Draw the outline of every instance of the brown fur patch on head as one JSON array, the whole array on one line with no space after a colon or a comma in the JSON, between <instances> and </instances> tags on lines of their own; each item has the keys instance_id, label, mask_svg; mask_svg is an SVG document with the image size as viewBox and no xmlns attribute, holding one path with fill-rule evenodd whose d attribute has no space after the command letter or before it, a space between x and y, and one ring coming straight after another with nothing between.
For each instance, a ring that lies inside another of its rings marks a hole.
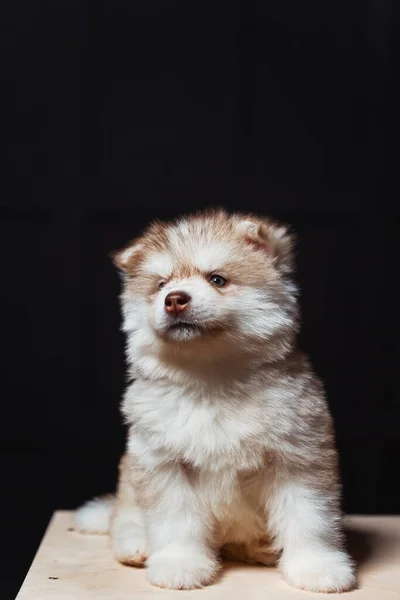
<instances>
[{"instance_id":1,"label":"brown fur patch on head","mask_svg":"<svg viewBox=\"0 0 400 600\"><path fill-rule=\"evenodd\" d=\"M171 233L173 232L175 244L190 245L201 243L206 246L216 241L236 242L245 241L255 251L263 252L273 260L274 264L282 273L289 273L293 267L293 249L294 237L285 226L276 223L269 219L249 214L234 213L231 215L221 209L202 211L171 222L153 222L140 237L132 241L123 249L112 254L114 263L118 269L132 276L136 275L145 258L153 253L171 250ZM192 268L182 261L183 256L179 256L180 269L184 269L186 275Z\"/></svg>"}]
</instances>

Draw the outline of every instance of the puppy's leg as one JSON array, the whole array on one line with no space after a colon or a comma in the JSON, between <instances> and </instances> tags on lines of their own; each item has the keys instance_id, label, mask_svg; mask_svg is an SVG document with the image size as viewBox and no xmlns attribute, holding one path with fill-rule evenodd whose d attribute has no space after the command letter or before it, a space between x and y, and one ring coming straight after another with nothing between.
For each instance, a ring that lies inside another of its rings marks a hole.
<instances>
[{"instance_id":1,"label":"puppy's leg","mask_svg":"<svg viewBox=\"0 0 400 600\"><path fill-rule=\"evenodd\" d=\"M275 536L277 543L283 550L280 566L285 579L296 587L316 592L343 592L355 587L356 582L352 562L342 546L340 515L338 504L338 489L333 479L331 484L321 485L321 481L316 481L298 473L281 479L277 478L268 502L269 523L271 531Z\"/></svg>"},{"instance_id":2,"label":"puppy's leg","mask_svg":"<svg viewBox=\"0 0 400 600\"><path fill-rule=\"evenodd\" d=\"M149 469L152 453L148 451L144 459L147 463L145 470L136 464L136 470L143 472L135 480L140 482L139 489L140 504L143 507L150 551L147 563L147 577L152 584L162 588L179 589L189 589L201 587L212 582L219 568L216 553L209 545L212 523L211 517L202 505L201 500L195 492L183 467L176 463L158 463L158 457Z\"/></svg>"},{"instance_id":3,"label":"puppy's leg","mask_svg":"<svg viewBox=\"0 0 400 600\"><path fill-rule=\"evenodd\" d=\"M147 543L144 526L143 515L142 511L137 504L136 493L134 483L131 479L129 471L129 463L125 455L120 462L120 473L116 504L112 515L110 532L114 554L117 560L124 564L140 567L144 565L147 558Z\"/></svg>"}]
</instances>

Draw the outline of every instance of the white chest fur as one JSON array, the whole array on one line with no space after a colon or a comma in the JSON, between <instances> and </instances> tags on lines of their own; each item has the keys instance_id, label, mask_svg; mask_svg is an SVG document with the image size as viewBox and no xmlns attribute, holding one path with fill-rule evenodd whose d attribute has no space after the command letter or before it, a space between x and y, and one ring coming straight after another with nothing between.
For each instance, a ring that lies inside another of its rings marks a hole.
<instances>
[{"instance_id":1,"label":"white chest fur","mask_svg":"<svg viewBox=\"0 0 400 600\"><path fill-rule=\"evenodd\" d=\"M240 394L233 396L209 393L201 393L163 383L154 383L146 381L136 381L127 390L123 406L123 412L131 426L131 433L139 435L150 451L164 453L166 458L183 461L194 467L217 471L234 465L237 470L253 470L259 468L262 463L267 448L266 415L260 400L255 397L250 398Z\"/></svg>"}]
</instances>

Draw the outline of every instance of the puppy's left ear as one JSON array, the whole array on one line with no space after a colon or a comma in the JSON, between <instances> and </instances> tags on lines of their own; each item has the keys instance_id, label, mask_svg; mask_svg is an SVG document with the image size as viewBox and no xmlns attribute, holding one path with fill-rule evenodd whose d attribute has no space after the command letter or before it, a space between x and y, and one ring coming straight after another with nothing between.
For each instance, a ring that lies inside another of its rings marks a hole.
<instances>
[{"instance_id":1,"label":"puppy's left ear","mask_svg":"<svg viewBox=\"0 0 400 600\"><path fill-rule=\"evenodd\" d=\"M113 262L117 269L123 274L134 269L136 263L137 263L141 253L142 246L139 242L133 241L126 247L118 251L111 252L111 255Z\"/></svg>"},{"instance_id":2,"label":"puppy's left ear","mask_svg":"<svg viewBox=\"0 0 400 600\"><path fill-rule=\"evenodd\" d=\"M245 237L246 241L256 249L267 252L273 258L276 265L284 274L292 272L294 267L294 243L295 241L294 234L290 232L288 227L265 219L255 219L253 220L242 220L239 224L239 229Z\"/></svg>"}]
</instances>

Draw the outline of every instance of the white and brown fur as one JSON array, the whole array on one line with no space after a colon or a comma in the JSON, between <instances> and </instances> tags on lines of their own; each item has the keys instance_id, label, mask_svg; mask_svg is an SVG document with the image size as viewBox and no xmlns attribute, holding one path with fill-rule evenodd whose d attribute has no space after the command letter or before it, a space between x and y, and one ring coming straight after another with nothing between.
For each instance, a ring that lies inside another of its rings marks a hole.
<instances>
[{"instance_id":1,"label":"white and brown fur","mask_svg":"<svg viewBox=\"0 0 400 600\"><path fill-rule=\"evenodd\" d=\"M347 591L355 586L354 568L343 546L340 507L340 486L332 423L322 386L306 358L295 348L298 325L297 289L293 279L292 238L285 227L255 216L210 211L168 223L157 223L115 256L116 265L123 274L122 308L129 372L135 379L126 390L122 410L129 427L126 453L121 462L117 496L91 501L76 512L77 528L90 533L110 533L115 556L121 563L146 567L149 582L164 588L189 589L212 583L220 568L220 555L271 565L277 561L285 579L294 586L319 592ZM192 296L183 317L169 314L164 307L167 294L179 290ZM212 275L225 277L226 285L217 288L211 280ZM183 323L171 329L171 322L182 318Z\"/></svg>"}]
</instances>

